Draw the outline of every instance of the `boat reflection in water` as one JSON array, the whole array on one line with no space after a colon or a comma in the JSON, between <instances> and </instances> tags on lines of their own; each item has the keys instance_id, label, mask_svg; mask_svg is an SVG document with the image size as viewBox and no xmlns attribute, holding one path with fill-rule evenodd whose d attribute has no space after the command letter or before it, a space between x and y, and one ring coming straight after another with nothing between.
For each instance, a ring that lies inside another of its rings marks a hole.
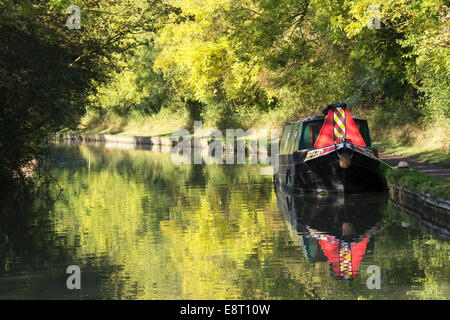
<instances>
[{"instance_id":1,"label":"boat reflection in water","mask_svg":"<svg viewBox=\"0 0 450 320\"><path fill-rule=\"evenodd\" d=\"M339 280L353 280L357 275L359 266L368 248L373 246L377 225L381 221L382 211L386 208L389 196L385 193L346 194L329 194L325 195L309 194L295 195L284 189L276 182L275 189L278 207L284 214L293 239L301 246L310 262L328 262L335 278Z\"/></svg>"}]
</instances>

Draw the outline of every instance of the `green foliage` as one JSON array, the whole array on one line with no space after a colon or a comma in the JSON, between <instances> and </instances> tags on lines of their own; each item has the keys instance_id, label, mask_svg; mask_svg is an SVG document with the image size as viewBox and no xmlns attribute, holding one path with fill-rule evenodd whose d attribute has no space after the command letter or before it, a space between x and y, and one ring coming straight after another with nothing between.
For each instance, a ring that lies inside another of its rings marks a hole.
<instances>
[{"instance_id":1,"label":"green foliage","mask_svg":"<svg viewBox=\"0 0 450 320\"><path fill-rule=\"evenodd\" d=\"M97 48L97 43L86 39L81 40L76 33L71 33L59 23L61 15L50 13L47 8L34 6L29 0L21 5L11 4L0 9L1 24L0 30L0 95L2 106L0 113L0 156L1 168L0 176L1 182L9 181L16 175L24 179L21 169L32 160L40 156L42 146L47 134L77 124L77 120L83 115L87 95L95 91L96 84L105 80L108 67L102 60L100 55L93 59L81 59L76 63L72 63L87 50Z\"/></svg>"},{"instance_id":2,"label":"green foliage","mask_svg":"<svg viewBox=\"0 0 450 320\"><path fill-rule=\"evenodd\" d=\"M0 112L0 182L1 186L16 182L25 182L24 167L42 156L47 136L64 128L73 128L77 126L89 103L89 97L95 95L102 84L106 82L117 67L117 58L142 43L138 38L139 34L154 31L162 19L171 12L171 8L158 1L123 1L81 0L73 2L62 0L42 1L30 0L25 2L13 1L2 1L0 9L0 98L2 105ZM66 10L70 4L78 4L81 9L81 29L69 29L65 23L68 16Z\"/></svg>"},{"instance_id":3,"label":"green foliage","mask_svg":"<svg viewBox=\"0 0 450 320\"><path fill-rule=\"evenodd\" d=\"M448 200L450 199L450 192L449 183L442 180L424 174L412 169L405 169L401 170L397 169L387 171L385 175L389 183L403 186L407 187L411 190L414 190L422 192L426 194L430 194L433 199L440 198Z\"/></svg>"},{"instance_id":4,"label":"green foliage","mask_svg":"<svg viewBox=\"0 0 450 320\"><path fill-rule=\"evenodd\" d=\"M143 114L153 114L158 112L164 107L175 104L176 96L173 95L173 88L168 81L165 80L161 72L153 71L153 61L157 53L150 44L154 42L151 34L144 37L149 41L148 46L141 46L126 55L117 63L118 69L114 74L111 81L98 89L98 94L92 97L91 109L96 110L101 110L105 113L112 113L125 117L133 111L137 111Z\"/></svg>"},{"instance_id":5,"label":"green foliage","mask_svg":"<svg viewBox=\"0 0 450 320\"><path fill-rule=\"evenodd\" d=\"M210 125L225 127L230 125L257 126L264 123L262 119L279 119L272 125L279 126L283 121L318 112L331 101L346 101L356 110L371 111L376 126L402 126L407 123L425 126L435 121L445 123L449 120L448 95L449 55L445 47L448 40L448 9L441 0L409 2L399 0L389 0L381 4L381 29L368 29L367 22L370 17L369 6L377 3L370 1L296 1L292 0L196 1L173 0L168 2L174 9L169 23L151 36L155 43L141 50L149 52L140 56L150 68L135 70L136 61L128 59L124 61L135 77L139 72L149 88L159 87L162 92L172 92L169 96L145 89L125 71L117 75L117 87L103 91L101 95L114 100L112 111L121 114L137 108L148 113L158 112L157 103L163 108L175 105L190 109L184 101L192 101L201 106L201 112L196 114L198 120L201 116ZM107 102L102 106L107 109L111 104ZM121 86L130 89L120 92ZM154 78L155 72L163 78Z\"/></svg>"}]
</instances>

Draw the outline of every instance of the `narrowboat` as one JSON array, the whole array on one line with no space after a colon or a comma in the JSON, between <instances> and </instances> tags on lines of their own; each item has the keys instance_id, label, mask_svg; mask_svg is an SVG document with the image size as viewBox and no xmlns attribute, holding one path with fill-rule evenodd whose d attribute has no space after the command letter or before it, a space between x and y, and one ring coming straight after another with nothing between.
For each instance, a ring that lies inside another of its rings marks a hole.
<instances>
[{"instance_id":1,"label":"narrowboat","mask_svg":"<svg viewBox=\"0 0 450 320\"><path fill-rule=\"evenodd\" d=\"M330 104L323 112L325 116L318 115L289 123L283 127L279 153L278 169L274 178L285 187L294 191L351 193L362 192L387 191L387 186L383 173L388 166L378 158L377 150L373 148L368 125L366 120L352 117L345 103Z\"/></svg>"}]
</instances>

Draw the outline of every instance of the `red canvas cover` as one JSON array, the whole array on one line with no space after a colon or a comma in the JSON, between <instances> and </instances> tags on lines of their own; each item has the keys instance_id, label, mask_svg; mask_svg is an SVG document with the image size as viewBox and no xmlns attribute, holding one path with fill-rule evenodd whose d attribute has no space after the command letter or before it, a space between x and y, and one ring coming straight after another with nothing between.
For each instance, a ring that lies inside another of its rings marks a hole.
<instances>
[{"instance_id":1,"label":"red canvas cover","mask_svg":"<svg viewBox=\"0 0 450 320\"><path fill-rule=\"evenodd\" d=\"M366 145L355 123L348 110L346 108L345 112L346 116L346 137L347 141L351 143L362 147L366 147Z\"/></svg>"},{"instance_id":2,"label":"red canvas cover","mask_svg":"<svg viewBox=\"0 0 450 320\"><path fill-rule=\"evenodd\" d=\"M335 144L334 143L333 122L333 112L334 111L330 110L321 129L318 137L314 145L314 148L321 148Z\"/></svg>"},{"instance_id":3,"label":"red canvas cover","mask_svg":"<svg viewBox=\"0 0 450 320\"><path fill-rule=\"evenodd\" d=\"M335 113L335 109L331 109L328 113L324 123L322 127L318 137L314 145L314 148L321 148L335 144L336 140L334 126L335 128L335 123L334 119ZM355 123L348 110L345 107L345 129L345 137L346 141L351 143L363 147L367 147Z\"/></svg>"}]
</instances>

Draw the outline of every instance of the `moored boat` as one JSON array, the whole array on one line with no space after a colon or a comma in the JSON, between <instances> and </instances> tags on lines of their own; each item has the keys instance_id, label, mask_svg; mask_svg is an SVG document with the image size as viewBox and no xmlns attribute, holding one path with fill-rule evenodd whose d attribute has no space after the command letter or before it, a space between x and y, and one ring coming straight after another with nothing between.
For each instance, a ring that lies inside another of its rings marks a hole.
<instances>
[{"instance_id":1,"label":"moored boat","mask_svg":"<svg viewBox=\"0 0 450 320\"><path fill-rule=\"evenodd\" d=\"M362 192L385 191L387 187L383 172L388 166L378 158L377 150L373 148L367 121L363 119L353 118L344 103L328 105L324 112L325 116L311 117L292 122L284 126L280 146L278 171L275 176L278 182L289 189L301 191L334 192L342 192L349 193Z\"/></svg>"}]
</instances>

